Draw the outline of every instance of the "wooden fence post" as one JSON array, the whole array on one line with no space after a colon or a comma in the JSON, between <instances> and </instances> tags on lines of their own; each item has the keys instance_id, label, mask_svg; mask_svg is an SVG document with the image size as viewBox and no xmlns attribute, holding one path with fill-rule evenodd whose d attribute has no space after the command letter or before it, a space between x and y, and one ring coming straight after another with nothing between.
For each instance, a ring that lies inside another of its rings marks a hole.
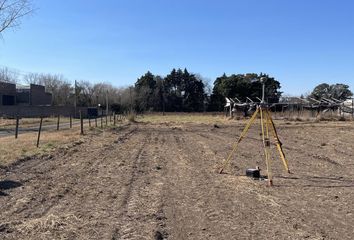
<instances>
[{"instance_id":1,"label":"wooden fence post","mask_svg":"<svg viewBox=\"0 0 354 240\"><path fill-rule=\"evenodd\" d=\"M107 127L108 118L107 114L106 116L105 114L105 124Z\"/></svg>"},{"instance_id":2,"label":"wooden fence post","mask_svg":"<svg viewBox=\"0 0 354 240\"><path fill-rule=\"evenodd\" d=\"M58 115L57 122L57 131L59 131L60 119L60 115Z\"/></svg>"},{"instance_id":3,"label":"wooden fence post","mask_svg":"<svg viewBox=\"0 0 354 240\"><path fill-rule=\"evenodd\" d=\"M97 129L97 115L95 118L95 126Z\"/></svg>"},{"instance_id":4,"label":"wooden fence post","mask_svg":"<svg viewBox=\"0 0 354 240\"><path fill-rule=\"evenodd\" d=\"M38 134L37 143L36 147L37 146L38 149L39 145L40 138L42 126L43 117L41 117L40 120L40 124Z\"/></svg>"},{"instance_id":5,"label":"wooden fence post","mask_svg":"<svg viewBox=\"0 0 354 240\"><path fill-rule=\"evenodd\" d=\"M115 127L116 124L116 116L114 111L113 116L113 123Z\"/></svg>"},{"instance_id":6,"label":"wooden fence post","mask_svg":"<svg viewBox=\"0 0 354 240\"><path fill-rule=\"evenodd\" d=\"M16 124L15 135L15 139L19 138L18 137L19 123L19 117L17 114L16 119Z\"/></svg>"},{"instance_id":7,"label":"wooden fence post","mask_svg":"<svg viewBox=\"0 0 354 240\"><path fill-rule=\"evenodd\" d=\"M101 119L100 117L101 121L101 128L103 128L103 117L101 113Z\"/></svg>"},{"instance_id":8,"label":"wooden fence post","mask_svg":"<svg viewBox=\"0 0 354 240\"><path fill-rule=\"evenodd\" d=\"M91 128L91 117L90 115L88 121L89 119L89 128Z\"/></svg>"},{"instance_id":9,"label":"wooden fence post","mask_svg":"<svg viewBox=\"0 0 354 240\"><path fill-rule=\"evenodd\" d=\"M72 115L70 115L70 128L72 128Z\"/></svg>"},{"instance_id":10,"label":"wooden fence post","mask_svg":"<svg viewBox=\"0 0 354 240\"><path fill-rule=\"evenodd\" d=\"M80 121L81 131L81 135L85 134L84 133L83 126L83 121L82 114L81 110L79 111L80 115Z\"/></svg>"}]
</instances>

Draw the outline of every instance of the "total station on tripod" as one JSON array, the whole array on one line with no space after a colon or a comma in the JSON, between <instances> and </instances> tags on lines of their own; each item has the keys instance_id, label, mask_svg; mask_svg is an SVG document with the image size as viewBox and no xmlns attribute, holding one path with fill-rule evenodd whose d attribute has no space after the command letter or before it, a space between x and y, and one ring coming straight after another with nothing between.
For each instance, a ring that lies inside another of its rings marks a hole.
<instances>
[{"instance_id":1,"label":"total station on tripod","mask_svg":"<svg viewBox=\"0 0 354 240\"><path fill-rule=\"evenodd\" d=\"M244 129L238 139L234 144L232 150L222 165L219 172L222 173L224 169L230 162L233 155L234 155L239 144L246 136L250 128L259 115L260 123L260 127L262 139L264 155L266 165L267 177L270 186L273 186L272 167L271 147L270 136L274 137L273 138L274 144L279 155L280 159L283 164L284 168L286 172L290 173L288 162L286 158L283 150L281 141L279 139L275 125L272 118L268 103L265 100L265 93L266 87L267 77L262 77L259 79L255 79L251 81L254 82L259 81L262 85L262 98L254 113L251 118L246 125Z\"/></svg>"}]
</instances>

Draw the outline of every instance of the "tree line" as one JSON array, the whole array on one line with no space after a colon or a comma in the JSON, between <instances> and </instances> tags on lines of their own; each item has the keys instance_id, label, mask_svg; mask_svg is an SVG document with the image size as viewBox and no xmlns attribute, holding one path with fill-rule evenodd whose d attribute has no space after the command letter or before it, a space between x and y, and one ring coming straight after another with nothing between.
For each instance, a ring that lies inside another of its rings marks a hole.
<instances>
[{"instance_id":1,"label":"tree line","mask_svg":"<svg viewBox=\"0 0 354 240\"><path fill-rule=\"evenodd\" d=\"M154 75L150 72L148 72L137 80L134 87L136 95L135 102L135 108L139 111L165 111L188 112L197 112L206 110L208 97L206 91L207 84L200 76L189 73L187 69L173 69L165 78L158 75Z\"/></svg>"},{"instance_id":2,"label":"tree line","mask_svg":"<svg viewBox=\"0 0 354 240\"><path fill-rule=\"evenodd\" d=\"M216 79L211 93L208 92L210 88L207 82L199 75L190 73L187 69L173 69L165 78L148 72L139 78L135 84L136 96L136 107L140 110L165 111L188 112L213 111L223 111L226 102L225 97L232 98L236 98L242 101L249 101L248 99L256 100L262 97L262 85L259 80L262 76L266 78L266 93L268 102L278 102L281 95L280 88L280 83L272 77L266 74L257 74L253 73L249 74L233 74L229 76L224 74Z\"/></svg>"},{"instance_id":3,"label":"tree line","mask_svg":"<svg viewBox=\"0 0 354 240\"><path fill-rule=\"evenodd\" d=\"M266 101L270 103L277 103L281 99L282 95L280 82L273 77L263 73L234 74L228 75L224 74L215 79L212 88L205 79L198 74L191 73L186 69L172 69L170 73L165 76L155 75L149 71L137 79L133 86L125 87L116 87L108 83L92 83L88 81L82 80L77 81L73 84L62 75L58 74L26 73L22 77L22 82L29 84L35 84L45 86L46 91L52 93L52 104L64 106L78 106L93 107L100 106L104 108L108 102L110 108L118 112L133 110L139 112L153 111L182 112L223 111L226 103L225 97L240 101L240 102L257 101L262 98L262 85L259 80L264 76L266 80L265 85ZM306 97L315 99L328 98L335 98L340 100L344 100L353 95L348 85L342 84L335 84L331 85L324 83L315 87L313 91ZM17 83L20 82L19 74L7 68L0 68L0 81Z\"/></svg>"}]
</instances>

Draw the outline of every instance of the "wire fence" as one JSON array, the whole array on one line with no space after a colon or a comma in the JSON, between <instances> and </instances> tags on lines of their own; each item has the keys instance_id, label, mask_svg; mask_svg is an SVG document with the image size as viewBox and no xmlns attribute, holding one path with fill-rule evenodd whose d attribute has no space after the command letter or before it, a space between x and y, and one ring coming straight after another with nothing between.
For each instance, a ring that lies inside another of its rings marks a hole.
<instances>
[{"instance_id":1,"label":"wire fence","mask_svg":"<svg viewBox=\"0 0 354 240\"><path fill-rule=\"evenodd\" d=\"M79 129L79 134L84 135L86 131L91 129L98 128L104 128L117 125L123 122L126 118L126 114L118 114L112 113L110 114L84 118L80 111L79 118L75 118L71 116L68 117L64 117L60 115L47 117L24 118L18 115L12 117L0 118L0 138L3 137L14 136L15 140L21 137L21 134L30 133L36 132L38 136L35 143L38 148L39 146L42 132L49 132L65 130L69 130L76 131Z\"/></svg>"}]
</instances>

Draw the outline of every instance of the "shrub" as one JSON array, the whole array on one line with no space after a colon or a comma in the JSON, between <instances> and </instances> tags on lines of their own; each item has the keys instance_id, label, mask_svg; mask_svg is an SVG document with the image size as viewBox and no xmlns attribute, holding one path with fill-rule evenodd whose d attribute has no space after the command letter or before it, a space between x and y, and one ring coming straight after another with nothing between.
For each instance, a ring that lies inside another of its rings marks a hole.
<instances>
[{"instance_id":1,"label":"shrub","mask_svg":"<svg viewBox=\"0 0 354 240\"><path fill-rule=\"evenodd\" d=\"M136 121L135 118L136 120L136 116L135 112L129 112L127 116L128 121L131 122L136 122Z\"/></svg>"}]
</instances>

